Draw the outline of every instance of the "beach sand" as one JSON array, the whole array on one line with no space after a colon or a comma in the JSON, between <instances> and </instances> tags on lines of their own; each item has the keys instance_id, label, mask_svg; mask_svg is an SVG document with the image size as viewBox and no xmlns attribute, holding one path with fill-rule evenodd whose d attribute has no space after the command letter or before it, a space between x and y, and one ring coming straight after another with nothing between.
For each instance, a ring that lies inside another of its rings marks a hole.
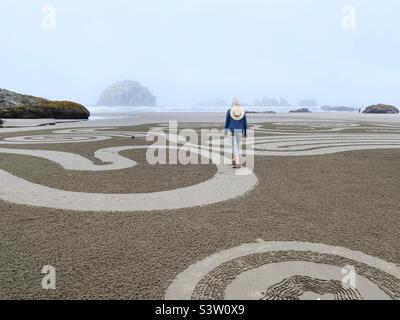
<instances>
[{"instance_id":1,"label":"beach sand","mask_svg":"<svg viewBox=\"0 0 400 320\"><path fill-rule=\"evenodd\" d=\"M395 273L399 265L400 221L400 139L400 118L396 115L361 115L353 113L322 113L318 114L250 114L249 125L260 124L262 130L255 135L273 138L279 136L294 137L299 134L316 135L365 134L377 139L386 134L394 136L393 148L348 151L328 154L297 156L272 156L256 154L254 172L258 182L254 188L233 199L207 205L170 210L118 212L78 211L16 204L0 199L0 280L0 299L163 299L174 279L191 265L223 250L260 240L282 242L293 241L322 244L358 251L391 264ZM125 194L164 191L196 185L209 180L216 175L218 170L215 165L151 165L146 163L145 149L125 151L120 154L137 162L138 166L117 170L92 172L67 170L52 161L27 155L6 154L1 152L1 148L62 151L80 155L101 165L94 155L98 149L129 145L146 146L149 142L127 136L92 142L42 144L4 144L4 139L25 136L52 135L54 130L77 128L107 128L111 131L128 131L145 132L150 128L176 119L181 128L221 127L225 116L220 113L180 113L176 114L140 114L124 119L120 119L64 123L49 127L34 127L4 128L0 130L0 169L30 182L56 189L76 192ZM43 290L41 286L43 265L54 265L57 271L57 290ZM399 294L400 279L390 277L391 281L392 298ZM340 257L333 256L332 262L341 265ZM3 181L0 194L6 189ZM228 191L236 186L226 185Z\"/></svg>"}]
</instances>

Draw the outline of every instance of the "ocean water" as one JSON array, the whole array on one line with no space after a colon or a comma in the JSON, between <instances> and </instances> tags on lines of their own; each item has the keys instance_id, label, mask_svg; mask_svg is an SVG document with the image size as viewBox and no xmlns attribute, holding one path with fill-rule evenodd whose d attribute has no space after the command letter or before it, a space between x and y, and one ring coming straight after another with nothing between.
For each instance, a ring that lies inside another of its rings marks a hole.
<instances>
[{"instance_id":1,"label":"ocean water","mask_svg":"<svg viewBox=\"0 0 400 320\"><path fill-rule=\"evenodd\" d=\"M136 113L147 112L226 112L230 106L159 106L148 107L146 106L138 107L114 107L92 106L87 106L91 114L90 120L99 119L111 118L113 119L124 118L124 115L132 115ZM301 108L296 106L288 107L283 107L279 106L275 107L255 106L248 106L243 108L247 111L263 112L272 111L279 113L287 113L291 110ZM309 107L308 109L312 112L327 112L329 111L322 110L320 106L316 107ZM335 112L334 110L329 112Z\"/></svg>"}]
</instances>

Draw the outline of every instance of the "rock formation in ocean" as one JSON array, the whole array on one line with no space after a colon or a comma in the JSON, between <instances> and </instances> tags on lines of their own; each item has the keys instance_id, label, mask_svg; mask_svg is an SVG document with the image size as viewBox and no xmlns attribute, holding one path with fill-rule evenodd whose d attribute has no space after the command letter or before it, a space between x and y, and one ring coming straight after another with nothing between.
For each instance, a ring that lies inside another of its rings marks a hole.
<instances>
[{"instance_id":1,"label":"rock formation in ocean","mask_svg":"<svg viewBox=\"0 0 400 320\"><path fill-rule=\"evenodd\" d=\"M311 113L311 111L307 108L299 108L301 109L297 109L289 111L289 113Z\"/></svg>"},{"instance_id":2,"label":"rock formation in ocean","mask_svg":"<svg viewBox=\"0 0 400 320\"><path fill-rule=\"evenodd\" d=\"M277 99L275 98L264 97L260 100L258 100L254 102L254 105L257 106L264 106L268 107L277 106L279 103Z\"/></svg>"},{"instance_id":3,"label":"rock formation in ocean","mask_svg":"<svg viewBox=\"0 0 400 320\"><path fill-rule=\"evenodd\" d=\"M19 118L26 119L43 118L66 119L88 119L91 113L82 105L68 101L53 101L38 97L27 95L17 93L3 89L0 89L0 118Z\"/></svg>"},{"instance_id":4,"label":"rock formation in ocean","mask_svg":"<svg viewBox=\"0 0 400 320\"><path fill-rule=\"evenodd\" d=\"M377 114L398 114L399 112L399 108L398 110L395 106L383 104L379 104L375 105L372 105L367 107L363 112L363 113L370 114L368 113Z\"/></svg>"},{"instance_id":5,"label":"rock formation in ocean","mask_svg":"<svg viewBox=\"0 0 400 320\"><path fill-rule=\"evenodd\" d=\"M137 81L126 80L124 81L120 81L106 88L103 92L101 96L97 105L102 106L117 106L124 107L147 106L156 106L156 97L147 89L149 88L144 87Z\"/></svg>"},{"instance_id":6,"label":"rock formation in ocean","mask_svg":"<svg viewBox=\"0 0 400 320\"><path fill-rule=\"evenodd\" d=\"M276 112L274 111L255 111L249 110L251 111L246 111L247 114L276 114Z\"/></svg>"},{"instance_id":7,"label":"rock formation in ocean","mask_svg":"<svg viewBox=\"0 0 400 320\"><path fill-rule=\"evenodd\" d=\"M303 107L314 107L318 106L318 104L315 100L311 99L306 99L302 100L298 102L298 106Z\"/></svg>"},{"instance_id":8,"label":"rock formation in ocean","mask_svg":"<svg viewBox=\"0 0 400 320\"><path fill-rule=\"evenodd\" d=\"M292 106L285 98L281 97L279 101L279 106L286 107L288 107Z\"/></svg>"},{"instance_id":9,"label":"rock formation in ocean","mask_svg":"<svg viewBox=\"0 0 400 320\"><path fill-rule=\"evenodd\" d=\"M332 111L345 112L349 112L356 111L356 109L351 107L341 106L322 106L321 109L325 111Z\"/></svg>"},{"instance_id":10,"label":"rock formation in ocean","mask_svg":"<svg viewBox=\"0 0 400 320\"><path fill-rule=\"evenodd\" d=\"M230 104L225 100L223 99L211 99L213 100L209 100L201 101L195 104L194 106L215 107L225 107L223 106L229 107Z\"/></svg>"},{"instance_id":11,"label":"rock formation in ocean","mask_svg":"<svg viewBox=\"0 0 400 320\"><path fill-rule=\"evenodd\" d=\"M275 98L265 97L264 96L261 100L257 100L254 102L254 106L276 107L279 106L286 107L292 105L284 98L280 98L279 100Z\"/></svg>"}]
</instances>

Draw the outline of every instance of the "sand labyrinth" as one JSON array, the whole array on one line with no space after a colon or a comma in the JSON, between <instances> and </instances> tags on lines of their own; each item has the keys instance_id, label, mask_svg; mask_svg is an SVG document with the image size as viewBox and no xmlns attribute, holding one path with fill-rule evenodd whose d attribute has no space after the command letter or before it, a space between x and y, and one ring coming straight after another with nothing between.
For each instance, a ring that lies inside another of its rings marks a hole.
<instances>
[{"instance_id":1,"label":"sand labyrinth","mask_svg":"<svg viewBox=\"0 0 400 320\"><path fill-rule=\"evenodd\" d=\"M189 151L207 158L217 166L217 174L209 180L199 184L179 189L159 192L122 194L88 193L65 191L36 184L15 176L3 170L0 170L0 178L3 183L0 192L0 199L14 203L51 208L83 211L116 211L125 212L148 211L174 209L207 205L239 197L254 188L257 183L257 179L253 172L245 168L240 169L240 174L224 164L231 160L225 158L221 161L221 155L197 148L188 148ZM7 154L18 154L44 158L60 165L66 170L99 171L127 169L136 166L136 162L120 155L119 153L128 150L153 148L149 146L136 146L132 146L106 148L96 151L94 156L107 164L97 165L83 156L71 153L56 151L0 148L0 153ZM19 137L6 139L5 144L21 144L31 140L35 144L87 142L111 139L115 137L127 137L144 138L146 134L141 132L103 131L96 129L84 129L82 130L61 130L52 135L25 137ZM227 189L226 185L238 185L233 189ZM67 138L64 134L71 134Z\"/></svg>"},{"instance_id":2,"label":"sand labyrinth","mask_svg":"<svg viewBox=\"0 0 400 320\"><path fill-rule=\"evenodd\" d=\"M368 300L372 299L387 300L400 300L400 268L396 265L360 252L334 246L302 242L266 242L259 240L255 243L245 244L219 252L191 265L174 279L166 292L165 299L170 300L281 300L333 300Z\"/></svg>"},{"instance_id":3,"label":"sand labyrinth","mask_svg":"<svg viewBox=\"0 0 400 320\"><path fill-rule=\"evenodd\" d=\"M186 150L207 158L217 167L217 174L209 180L193 186L163 192L120 194L86 193L59 190L30 182L0 169L0 178L3 183L0 192L0 199L13 203L52 208L85 211L121 211L134 212L184 208L211 204L243 196L257 185L257 177L252 171L246 168L235 171L227 163L231 162L226 156L221 162L221 150L204 145L188 143L184 137L165 134L164 138L182 142L177 146L166 146L166 148L179 148L184 143ZM263 129L260 125L255 126L255 137L246 140L246 144L252 146L249 154L259 156L297 156L320 155L349 151L373 149L389 149L400 148L400 134L392 133L340 133L336 132L359 126L351 123L297 123L280 124L290 129ZM66 170L85 171L104 171L128 169L138 165L135 161L119 155L123 151L128 150L153 148L153 146L135 146L131 145L99 149L93 155L105 164L95 164L90 160L80 155L69 152L23 149L13 149L11 145L32 144L65 144L102 141L118 138L129 138L133 136L138 139L145 139L147 132L125 131L110 127L78 129L56 130L52 134L14 137L0 140L0 150L0 154L17 154L43 158L58 164ZM387 130L395 132L400 127L393 125L381 125ZM378 130L376 126L363 127L366 131L371 129ZM158 129L165 129L165 125L160 125ZM302 126L302 132L298 132L298 127ZM237 186L234 188L226 188L233 185ZM224 150L229 153L229 148ZM220 144L222 138L218 138Z\"/></svg>"}]
</instances>

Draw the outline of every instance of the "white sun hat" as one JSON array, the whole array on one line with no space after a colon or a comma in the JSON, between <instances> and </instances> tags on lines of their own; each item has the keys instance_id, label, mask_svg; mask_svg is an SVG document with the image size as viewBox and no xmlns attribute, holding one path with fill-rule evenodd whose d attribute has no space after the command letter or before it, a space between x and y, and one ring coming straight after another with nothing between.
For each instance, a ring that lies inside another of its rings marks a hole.
<instances>
[{"instance_id":1,"label":"white sun hat","mask_svg":"<svg viewBox=\"0 0 400 320\"><path fill-rule=\"evenodd\" d=\"M237 97L234 97L232 102L232 106L230 110L230 114L231 118L235 120L242 120L245 114L245 110L240 105L240 103Z\"/></svg>"}]
</instances>

